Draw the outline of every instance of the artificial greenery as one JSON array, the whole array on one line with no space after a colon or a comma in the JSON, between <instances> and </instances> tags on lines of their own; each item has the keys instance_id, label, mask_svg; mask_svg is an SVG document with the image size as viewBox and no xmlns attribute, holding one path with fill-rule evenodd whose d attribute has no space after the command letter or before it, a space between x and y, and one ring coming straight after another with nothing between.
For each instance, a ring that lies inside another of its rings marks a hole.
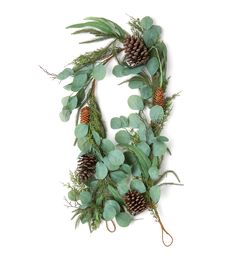
<instances>
[{"instance_id":1,"label":"artificial greenery","mask_svg":"<svg viewBox=\"0 0 236 267\"><path fill-rule=\"evenodd\" d=\"M85 22L72 25L66 28L75 29L74 34L90 34L95 37L82 43L98 42L110 39L106 46L79 56L72 61L71 65L58 74L48 74L61 81L70 81L63 87L70 94L62 99L62 109L60 116L63 121L68 121L73 111L77 111L75 130L75 143L80 149L79 156L90 154L96 157L96 166L94 166L94 174L87 180L81 180L78 172L70 173L70 182L66 185L68 189L67 206L73 208L73 219L75 219L76 227L81 223L88 223L90 231L96 230L104 220L109 231L113 232L116 228L115 222L122 227L126 227L134 220L134 216L128 208L133 206L132 197L136 195L141 206L135 210L148 209L161 226L163 243L168 246L172 243L173 237L165 230L157 209L160 200L162 185L181 185L178 177L175 172L171 170L163 171L162 164L165 154L170 151L168 145L168 139L161 132L171 112L173 101L178 94L171 96L166 96L168 83L167 70L167 47L161 39L161 27L153 24L153 20L149 16L141 19L131 18L129 22L131 29L131 35L117 24L104 18L88 17ZM115 77L127 77L121 84L127 83L130 89L139 89L140 94L132 94L128 99L128 105L133 112L128 116L120 115L111 119L110 127L117 130L115 137L116 144L107 138L101 111L96 98L96 83L106 77L106 65L114 58L117 63L113 68L112 72ZM169 174L173 174L179 183L164 183L164 178ZM87 116L83 123L79 122L79 117L85 105L87 109ZM131 66L126 59L128 53L129 59L133 54L132 62L137 59L137 62L147 62L143 65L135 64ZM79 164L87 163L82 172L86 172L86 168L90 158L86 156ZM171 241L168 245L164 240L164 233L171 237ZM108 224L110 220L114 228L111 230ZM129 204L125 203L129 197ZM126 51L123 45L125 41ZM144 45L146 50L142 50Z\"/></svg>"}]
</instances>

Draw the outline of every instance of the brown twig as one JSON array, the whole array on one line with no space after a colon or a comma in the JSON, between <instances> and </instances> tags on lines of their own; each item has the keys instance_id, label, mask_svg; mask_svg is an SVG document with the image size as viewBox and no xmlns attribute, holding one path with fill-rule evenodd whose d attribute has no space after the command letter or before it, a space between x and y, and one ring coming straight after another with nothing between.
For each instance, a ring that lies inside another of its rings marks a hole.
<instances>
[{"instance_id":1,"label":"brown twig","mask_svg":"<svg viewBox=\"0 0 236 267\"><path fill-rule=\"evenodd\" d=\"M46 70L46 69L39 65L39 66L43 71L44 72L53 79L53 80L57 78L57 75L55 73L51 73Z\"/></svg>"},{"instance_id":2,"label":"brown twig","mask_svg":"<svg viewBox=\"0 0 236 267\"><path fill-rule=\"evenodd\" d=\"M112 231L109 227L108 222L107 220L106 222L106 226L107 230L111 233L114 233L116 230L116 226L113 220L111 220L113 227Z\"/></svg>"}]
</instances>

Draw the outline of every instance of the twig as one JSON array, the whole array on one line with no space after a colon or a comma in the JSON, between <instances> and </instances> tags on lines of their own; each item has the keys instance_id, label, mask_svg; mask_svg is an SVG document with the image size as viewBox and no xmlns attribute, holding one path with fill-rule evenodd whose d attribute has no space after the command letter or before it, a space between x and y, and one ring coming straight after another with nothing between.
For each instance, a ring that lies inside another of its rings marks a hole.
<instances>
[{"instance_id":1,"label":"twig","mask_svg":"<svg viewBox=\"0 0 236 267\"><path fill-rule=\"evenodd\" d=\"M53 73L48 72L46 69L39 65L39 66L43 71L44 72L53 79L53 80L57 78L57 75Z\"/></svg>"}]
</instances>

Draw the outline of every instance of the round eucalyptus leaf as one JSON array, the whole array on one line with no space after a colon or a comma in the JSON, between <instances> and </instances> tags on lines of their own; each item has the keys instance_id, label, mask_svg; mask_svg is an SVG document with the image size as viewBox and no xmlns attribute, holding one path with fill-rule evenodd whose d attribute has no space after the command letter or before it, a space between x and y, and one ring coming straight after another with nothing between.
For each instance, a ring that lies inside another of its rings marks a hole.
<instances>
[{"instance_id":1,"label":"round eucalyptus leaf","mask_svg":"<svg viewBox=\"0 0 236 267\"><path fill-rule=\"evenodd\" d=\"M151 152L150 146L145 142L141 142L137 144L137 148L138 146L148 157L150 154L150 150Z\"/></svg>"},{"instance_id":2,"label":"round eucalyptus leaf","mask_svg":"<svg viewBox=\"0 0 236 267\"><path fill-rule=\"evenodd\" d=\"M146 192L146 188L144 184L141 180L137 179L133 179L135 180L132 180L130 185L132 189L138 191L139 193L143 193Z\"/></svg>"},{"instance_id":3,"label":"round eucalyptus leaf","mask_svg":"<svg viewBox=\"0 0 236 267\"><path fill-rule=\"evenodd\" d=\"M87 81L87 74L79 74L75 76L72 83L71 90L75 92L79 91L85 84Z\"/></svg>"},{"instance_id":4,"label":"round eucalyptus leaf","mask_svg":"<svg viewBox=\"0 0 236 267\"><path fill-rule=\"evenodd\" d=\"M155 57L153 57L148 61L146 66L147 66L148 71L152 77L155 73L156 73L159 67L159 63L157 58Z\"/></svg>"},{"instance_id":5,"label":"round eucalyptus leaf","mask_svg":"<svg viewBox=\"0 0 236 267\"><path fill-rule=\"evenodd\" d=\"M79 195L79 198L83 205L84 204L89 204L91 202L92 198L92 196L90 192L86 191L82 191Z\"/></svg>"},{"instance_id":6,"label":"round eucalyptus leaf","mask_svg":"<svg viewBox=\"0 0 236 267\"><path fill-rule=\"evenodd\" d=\"M97 179L103 179L107 176L108 172L108 170L104 163L100 162L97 162L96 167L96 172L95 174Z\"/></svg>"},{"instance_id":7,"label":"round eucalyptus leaf","mask_svg":"<svg viewBox=\"0 0 236 267\"><path fill-rule=\"evenodd\" d=\"M113 75L117 77L121 77L124 76L124 67L120 65L116 65L113 69L112 71Z\"/></svg>"},{"instance_id":8,"label":"round eucalyptus leaf","mask_svg":"<svg viewBox=\"0 0 236 267\"><path fill-rule=\"evenodd\" d=\"M139 89L140 91L141 97L144 99L150 99L148 98L152 97L153 93L152 88L150 86L147 86L143 87Z\"/></svg>"},{"instance_id":9,"label":"round eucalyptus leaf","mask_svg":"<svg viewBox=\"0 0 236 267\"><path fill-rule=\"evenodd\" d=\"M116 217L116 220L119 226L124 227L126 227L132 222L133 218L131 215L125 212L123 212L119 213Z\"/></svg>"},{"instance_id":10,"label":"round eucalyptus leaf","mask_svg":"<svg viewBox=\"0 0 236 267\"><path fill-rule=\"evenodd\" d=\"M104 139L103 138L101 147L104 152L108 153L113 150L115 149L115 145L108 139Z\"/></svg>"},{"instance_id":11,"label":"round eucalyptus leaf","mask_svg":"<svg viewBox=\"0 0 236 267\"><path fill-rule=\"evenodd\" d=\"M152 186L149 191L150 196L152 200L156 203L159 201L160 197L160 192L161 194L160 189L161 188L157 185L153 186Z\"/></svg>"},{"instance_id":12,"label":"round eucalyptus leaf","mask_svg":"<svg viewBox=\"0 0 236 267\"><path fill-rule=\"evenodd\" d=\"M68 102L70 98L70 96L65 96L67 97L63 97L61 100L61 102L63 106L67 106Z\"/></svg>"},{"instance_id":13,"label":"round eucalyptus leaf","mask_svg":"<svg viewBox=\"0 0 236 267\"><path fill-rule=\"evenodd\" d=\"M141 79L139 77L135 78L134 76L134 78L130 80L128 85L131 89L135 89L140 88L144 86L145 86L145 82Z\"/></svg>"},{"instance_id":14,"label":"round eucalyptus leaf","mask_svg":"<svg viewBox=\"0 0 236 267\"><path fill-rule=\"evenodd\" d=\"M100 145L101 143L101 138L99 134L95 131L92 131L92 134L95 141L97 145Z\"/></svg>"},{"instance_id":15,"label":"round eucalyptus leaf","mask_svg":"<svg viewBox=\"0 0 236 267\"><path fill-rule=\"evenodd\" d=\"M134 128L139 128L139 127L142 123L142 122L138 114L136 113L132 113L131 115L130 113L128 120L129 118L129 127Z\"/></svg>"},{"instance_id":16,"label":"round eucalyptus leaf","mask_svg":"<svg viewBox=\"0 0 236 267\"><path fill-rule=\"evenodd\" d=\"M105 164L109 171L114 171L119 169L119 165L113 165L108 158L109 157L104 157L103 160L104 164Z\"/></svg>"},{"instance_id":17,"label":"round eucalyptus leaf","mask_svg":"<svg viewBox=\"0 0 236 267\"><path fill-rule=\"evenodd\" d=\"M111 205L105 205L103 212L103 218L107 221L112 220L116 215L116 209Z\"/></svg>"},{"instance_id":18,"label":"round eucalyptus leaf","mask_svg":"<svg viewBox=\"0 0 236 267\"><path fill-rule=\"evenodd\" d=\"M65 69L57 75L57 79L62 80L64 80L70 76L72 76L74 72L73 71L72 69L68 68Z\"/></svg>"},{"instance_id":19,"label":"round eucalyptus leaf","mask_svg":"<svg viewBox=\"0 0 236 267\"><path fill-rule=\"evenodd\" d=\"M118 183L122 181L123 179L127 178L127 174L122 171L118 170L118 171L111 172L110 175L111 179L115 182Z\"/></svg>"},{"instance_id":20,"label":"round eucalyptus leaf","mask_svg":"<svg viewBox=\"0 0 236 267\"><path fill-rule=\"evenodd\" d=\"M86 153L90 152L92 148L92 146L90 142L89 142L87 138L80 138L77 140L77 144L79 148L81 151L81 152Z\"/></svg>"},{"instance_id":21,"label":"round eucalyptus leaf","mask_svg":"<svg viewBox=\"0 0 236 267\"><path fill-rule=\"evenodd\" d=\"M127 174L131 174L131 166L129 166L128 164L124 164L119 168Z\"/></svg>"},{"instance_id":22,"label":"round eucalyptus leaf","mask_svg":"<svg viewBox=\"0 0 236 267\"><path fill-rule=\"evenodd\" d=\"M147 16L143 18L142 18L140 23L142 27L146 30L150 29L153 24L153 21L151 17Z\"/></svg>"},{"instance_id":23,"label":"round eucalyptus leaf","mask_svg":"<svg viewBox=\"0 0 236 267\"><path fill-rule=\"evenodd\" d=\"M102 64L98 64L100 65L96 65L93 70L92 74L96 81L97 80L103 80L105 77L106 73L106 69L104 65Z\"/></svg>"},{"instance_id":24,"label":"round eucalyptus leaf","mask_svg":"<svg viewBox=\"0 0 236 267\"><path fill-rule=\"evenodd\" d=\"M119 165L119 166L124 163L124 155L121 151L116 149L117 150L114 150L110 152L109 151L108 158L112 165Z\"/></svg>"},{"instance_id":25,"label":"round eucalyptus leaf","mask_svg":"<svg viewBox=\"0 0 236 267\"><path fill-rule=\"evenodd\" d=\"M144 106L143 101L141 97L137 95L133 95L129 97L128 100L128 104L131 109L136 110L143 110L144 108Z\"/></svg>"},{"instance_id":26,"label":"round eucalyptus leaf","mask_svg":"<svg viewBox=\"0 0 236 267\"><path fill-rule=\"evenodd\" d=\"M129 123L128 118L127 118L124 116L120 116L121 123L121 127L124 128L128 127L129 125Z\"/></svg>"},{"instance_id":27,"label":"round eucalyptus leaf","mask_svg":"<svg viewBox=\"0 0 236 267\"><path fill-rule=\"evenodd\" d=\"M133 165L132 168L132 175L136 177L140 177L141 175L141 170L138 164L137 163Z\"/></svg>"},{"instance_id":28,"label":"round eucalyptus leaf","mask_svg":"<svg viewBox=\"0 0 236 267\"><path fill-rule=\"evenodd\" d=\"M105 202L105 206L113 206L111 207L115 208L116 212L117 215L120 211L120 206L118 202L114 200L108 200Z\"/></svg>"},{"instance_id":29,"label":"round eucalyptus leaf","mask_svg":"<svg viewBox=\"0 0 236 267\"><path fill-rule=\"evenodd\" d=\"M114 129L118 129L122 127L122 122L120 118L116 117L115 117L111 119L111 123L109 124L111 124L111 128Z\"/></svg>"},{"instance_id":30,"label":"round eucalyptus leaf","mask_svg":"<svg viewBox=\"0 0 236 267\"><path fill-rule=\"evenodd\" d=\"M74 201L78 201L79 199L79 193L77 191L73 190L72 190L68 192L68 196L69 200Z\"/></svg>"},{"instance_id":31,"label":"round eucalyptus leaf","mask_svg":"<svg viewBox=\"0 0 236 267\"><path fill-rule=\"evenodd\" d=\"M75 129L75 135L78 139L82 138L86 136L88 132L88 125L86 124L78 124Z\"/></svg>"},{"instance_id":32,"label":"round eucalyptus leaf","mask_svg":"<svg viewBox=\"0 0 236 267\"><path fill-rule=\"evenodd\" d=\"M168 142L169 140L167 137L163 136L157 136L157 138L155 138L159 141L164 142Z\"/></svg>"},{"instance_id":33,"label":"round eucalyptus leaf","mask_svg":"<svg viewBox=\"0 0 236 267\"><path fill-rule=\"evenodd\" d=\"M69 97L69 102L68 100L67 106L71 111L76 108L78 103L78 99L77 96L72 96L74 97Z\"/></svg>"},{"instance_id":34,"label":"round eucalyptus leaf","mask_svg":"<svg viewBox=\"0 0 236 267\"><path fill-rule=\"evenodd\" d=\"M118 193L119 191L120 195L125 195L129 190L129 188L126 181L124 180L120 182L117 184Z\"/></svg>"},{"instance_id":35,"label":"round eucalyptus leaf","mask_svg":"<svg viewBox=\"0 0 236 267\"><path fill-rule=\"evenodd\" d=\"M115 140L118 141L116 142L122 145L129 144L131 140L130 134L126 131L124 130L120 130L122 131L117 132L115 136Z\"/></svg>"},{"instance_id":36,"label":"round eucalyptus leaf","mask_svg":"<svg viewBox=\"0 0 236 267\"><path fill-rule=\"evenodd\" d=\"M164 111L162 107L158 105L153 106L150 110L150 117L152 121L159 122L163 119L164 115Z\"/></svg>"},{"instance_id":37,"label":"round eucalyptus leaf","mask_svg":"<svg viewBox=\"0 0 236 267\"><path fill-rule=\"evenodd\" d=\"M148 47L152 47L158 40L160 36L161 32L161 28L159 26L153 25L149 28L149 29L144 31L143 36L144 41L147 46Z\"/></svg>"},{"instance_id":38,"label":"round eucalyptus leaf","mask_svg":"<svg viewBox=\"0 0 236 267\"><path fill-rule=\"evenodd\" d=\"M148 171L149 174L151 179L153 180L157 180L159 175L159 171L157 167L155 166L151 166Z\"/></svg>"},{"instance_id":39,"label":"round eucalyptus leaf","mask_svg":"<svg viewBox=\"0 0 236 267\"><path fill-rule=\"evenodd\" d=\"M59 115L61 120L64 122L68 121L70 119L71 111L67 108L63 108Z\"/></svg>"},{"instance_id":40,"label":"round eucalyptus leaf","mask_svg":"<svg viewBox=\"0 0 236 267\"><path fill-rule=\"evenodd\" d=\"M156 141L153 144L153 155L159 157L163 155L164 155L167 150L167 147L165 143L164 142Z\"/></svg>"}]
</instances>

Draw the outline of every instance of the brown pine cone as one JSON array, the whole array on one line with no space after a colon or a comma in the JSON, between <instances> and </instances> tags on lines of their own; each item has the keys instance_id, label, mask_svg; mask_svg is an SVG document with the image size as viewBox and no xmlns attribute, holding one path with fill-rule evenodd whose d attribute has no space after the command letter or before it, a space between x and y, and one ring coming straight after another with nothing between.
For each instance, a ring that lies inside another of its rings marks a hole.
<instances>
[{"instance_id":1,"label":"brown pine cone","mask_svg":"<svg viewBox=\"0 0 236 267\"><path fill-rule=\"evenodd\" d=\"M90 119L90 110L88 106L86 106L82 108L80 114L80 123L84 124L88 124Z\"/></svg>"},{"instance_id":2,"label":"brown pine cone","mask_svg":"<svg viewBox=\"0 0 236 267\"><path fill-rule=\"evenodd\" d=\"M94 175L96 167L97 160L95 156L91 154L85 154L81 156L78 161L78 165L76 171L76 175L82 183L87 181Z\"/></svg>"},{"instance_id":3,"label":"brown pine cone","mask_svg":"<svg viewBox=\"0 0 236 267\"><path fill-rule=\"evenodd\" d=\"M154 93L153 99L153 103L154 105L158 105L163 107L165 103L165 101L164 90L161 88L157 88Z\"/></svg>"},{"instance_id":4,"label":"brown pine cone","mask_svg":"<svg viewBox=\"0 0 236 267\"><path fill-rule=\"evenodd\" d=\"M129 36L124 40L125 56L125 60L130 67L136 67L140 65L146 64L149 58L149 55L148 50L144 44L144 43L139 37L135 36Z\"/></svg>"},{"instance_id":5,"label":"brown pine cone","mask_svg":"<svg viewBox=\"0 0 236 267\"><path fill-rule=\"evenodd\" d=\"M145 199L144 195L136 191L130 190L125 194L124 199L125 203L130 213L135 216L136 215L146 210L148 207L147 203Z\"/></svg>"}]
</instances>

